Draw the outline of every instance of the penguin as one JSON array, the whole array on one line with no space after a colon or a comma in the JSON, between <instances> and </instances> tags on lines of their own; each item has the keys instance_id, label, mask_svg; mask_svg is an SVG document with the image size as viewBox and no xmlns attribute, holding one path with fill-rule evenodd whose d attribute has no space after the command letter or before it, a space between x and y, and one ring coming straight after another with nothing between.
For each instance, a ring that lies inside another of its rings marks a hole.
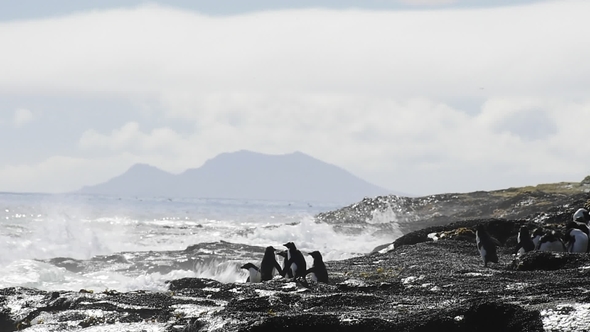
<instances>
[{"instance_id":1,"label":"penguin","mask_svg":"<svg viewBox=\"0 0 590 332\"><path fill-rule=\"evenodd\" d=\"M589 238L590 236L590 230L587 224L580 222L571 221L566 224L566 229L573 228L579 229L580 230L585 233Z\"/></svg>"},{"instance_id":2,"label":"penguin","mask_svg":"<svg viewBox=\"0 0 590 332\"><path fill-rule=\"evenodd\" d=\"M265 253L261 263L260 271L261 275L261 281L267 281L272 279L274 275L274 269L278 270L278 273L282 275L283 273L282 269L276 260L275 255L275 251L274 247L270 246L265 249Z\"/></svg>"},{"instance_id":3,"label":"penguin","mask_svg":"<svg viewBox=\"0 0 590 332\"><path fill-rule=\"evenodd\" d=\"M485 230L484 226L480 224L476 228L476 242L478 250L482 258L485 267L487 267L488 262L498 263L498 257L496 252L497 240L493 239Z\"/></svg>"},{"instance_id":4,"label":"penguin","mask_svg":"<svg viewBox=\"0 0 590 332\"><path fill-rule=\"evenodd\" d=\"M260 283L262 279L261 280L261 276L260 269L253 264L252 263L248 263L242 266L241 265L241 269L245 269L249 271L249 276L246 281L246 282L255 283Z\"/></svg>"},{"instance_id":5,"label":"penguin","mask_svg":"<svg viewBox=\"0 0 590 332\"><path fill-rule=\"evenodd\" d=\"M276 253L283 258L282 273L280 274L284 277L291 278L293 278L292 272L291 269L288 269L286 268L288 260L287 256L287 250L283 250L285 251L280 251Z\"/></svg>"},{"instance_id":6,"label":"penguin","mask_svg":"<svg viewBox=\"0 0 590 332\"><path fill-rule=\"evenodd\" d=\"M588 234L582 230L577 227L579 227L578 223L574 222L569 222L567 226L567 230L566 230L564 238L567 244L567 251L577 253L584 253L588 252Z\"/></svg>"},{"instance_id":7,"label":"penguin","mask_svg":"<svg viewBox=\"0 0 590 332\"><path fill-rule=\"evenodd\" d=\"M518 243L516 248L515 251L516 254L523 254L523 253L531 251L535 249L535 245L530 235L529 234L528 228L525 226L521 226L517 237L517 241Z\"/></svg>"},{"instance_id":8,"label":"penguin","mask_svg":"<svg viewBox=\"0 0 590 332\"><path fill-rule=\"evenodd\" d=\"M296 279L301 277L305 277L306 267L306 262L304 257L300 251L298 250L293 242L288 242L283 245L288 248L287 255L288 259L286 269L291 270L292 276Z\"/></svg>"},{"instance_id":9,"label":"penguin","mask_svg":"<svg viewBox=\"0 0 590 332\"><path fill-rule=\"evenodd\" d=\"M539 227L534 230L532 235L531 235L533 243L534 243L535 247L535 249L538 249L540 238L544 235L544 231L543 229Z\"/></svg>"},{"instance_id":10,"label":"penguin","mask_svg":"<svg viewBox=\"0 0 590 332\"><path fill-rule=\"evenodd\" d=\"M565 252L567 249L556 231L552 231L545 234L540 238L538 246L538 251L542 251Z\"/></svg>"},{"instance_id":11,"label":"penguin","mask_svg":"<svg viewBox=\"0 0 590 332\"><path fill-rule=\"evenodd\" d=\"M580 222L586 224L590 221L590 215L588 211L584 208L580 208L574 213L573 217L573 221L578 222Z\"/></svg>"},{"instance_id":12,"label":"penguin","mask_svg":"<svg viewBox=\"0 0 590 332\"><path fill-rule=\"evenodd\" d=\"M308 254L314 259L312 267L306 271L306 275L310 273L312 281L319 282L328 283L328 273L321 254L319 251L314 251Z\"/></svg>"}]
</instances>

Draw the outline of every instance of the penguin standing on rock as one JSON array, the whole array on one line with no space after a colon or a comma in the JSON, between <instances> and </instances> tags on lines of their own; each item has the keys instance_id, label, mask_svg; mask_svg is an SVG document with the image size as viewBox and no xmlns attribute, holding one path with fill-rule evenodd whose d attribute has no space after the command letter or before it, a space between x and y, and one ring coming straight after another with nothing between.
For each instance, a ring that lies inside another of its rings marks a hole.
<instances>
[{"instance_id":1,"label":"penguin standing on rock","mask_svg":"<svg viewBox=\"0 0 590 332\"><path fill-rule=\"evenodd\" d=\"M566 240L567 252L584 253L588 252L588 241L589 243L588 234L582 229L580 229L580 225L584 227L587 232L587 228L585 224L579 224L575 222L570 222L566 225L567 229L565 233L564 240Z\"/></svg>"},{"instance_id":2,"label":"penguin standing on rock","mask_svg":"<svg viewBox=\"0 0 590 332\"><path fill-rule=\"evenodd\" d=\"M275 251L274 247L270 246L266 248L264 256L262 260L260 269L261 277L261 281L267 281L272 279L274 275L273 271L276 269L281 276L283 273L282 269L276 260L275 255Z\"/></svg>"},{"instance_id":3,"label":"penguin standing on rock","mask_svg":"<svg viewBox=\"0 0 590 332\"><path fill-rule=\"evenodd\" d=\"M328 273L321 254L319 251L314 251L308 254L314 258L312 267L306 271L306 275L310 274L313 281L317 282L321 282L328 283Z\"/></svg>"},{"instance_id":4,"label":"penguin standing on rock","mask_svg":"<svg viewBox=\"0 0 590 332\"><path fill-rule=\"evenodd\" d=\"M281 251L277 252L278 255L282 257L283 257L283 261L282 272L281 274L284 278L285 276L288 278L293 278L292 272L291 269L287 269L287 264L288 260L287 255L287 250L283 250L285 251Z\"/></svg>"},{"instance_id":5,"label":"penguin standing on rock","mask_svg":"<svg viewBox=\"0 0 590 332\"><path fill-rule=\"evenodd\" d=\"M538 250L541 251L564 252L568 250L561 239L559 234L555 231L552 231L545 234L540 238L538 246Z\"/></svg>"},{"instance_id":6,"label":"penguin standing on rock","mask_svg":"<svg viewBox=\"0 0 590 332\"><path fill-rule=\"evenodd\" d=\"M566 229L573 228L575 228L580 230L583 232L590 238L590 230L588 226L584 223L580 222L568 222L566 225Z\"/></svg>"},{"instance_id":7,"label":"penguin standing on rock","mask_svg":"<svg viewBox=\"0 0 590 332\"><path fill-rule=\"evenodd\" d=\"M527 227L525 226L521 226L517 237L517 242L518 242L517 246L515 250L516 254L523 254L523 253L531 251L535 249L535 245L530 235Z\"/></svg>"},{"instance_id":8,"label":"penguin standing on rock","mask_svg":"<svg viewBox=\"0 0 590 332\"><path fill-rule=\"evenodd\" d=\"M476 228L476 242L478 250L482 258L485 267L487 267L488 262L498 263L498 257L496 251L496 247L498 244L497 240L493 239L486 231L483 225L479 224Z\"/></svg>"},{"instance_id":9,"label":"penguin standing on rock","mask_svg":"<svg viewBox=\"0 0 590 332\"><path fill-rule=\"evenodd\" d=\"M296 279L300 277L305 277L306 269L306 262L304 257L302 253L298 250L293 242L289 242L283 245L288 248L287 255L287 263L285 269L290 270L292 275Z\"/></svg>"},{"instance_id":10,"label":"penguin standing on rock","mask_svg":"<svg viewBox=\"0 0 590 332\"><path fill-rule=\"evenodd\" d=\"M253 264L252 263L248 263L242 266L241 265L241 269L245 269L249 271L249 276L246 281L246 282L255 283L260 283L262 280L261 276L260 269Z\"/></svg>"},{"instance_id":11,"label":"penguin standing on rock","mask_svg":"<svg viewBox=\"0 0 590 332\"><path fill-rule=\"evenodd\" d=\"M531 236L536 250L537 248L538 250L540 239L544 234L544 232L543 228L542 228L538 227L540 228L535 228Z\"/></svg>"}]
</instances>

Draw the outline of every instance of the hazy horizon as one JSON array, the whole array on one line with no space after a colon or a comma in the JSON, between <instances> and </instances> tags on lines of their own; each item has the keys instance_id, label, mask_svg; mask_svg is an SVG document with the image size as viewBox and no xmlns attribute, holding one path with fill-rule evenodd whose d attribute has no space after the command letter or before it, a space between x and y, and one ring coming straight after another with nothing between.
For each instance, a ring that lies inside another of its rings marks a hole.
<instances>
[{"instance_id":1,"label":"hazy horizon","mask_svg":"<svg viewBox=\"0 0 590 332\"><path fill-rule=\"evenodd\" d=\"M552 1L431 0L282 2L255 1L233 6L226 2L182 1L55 1L50 6L39 0L0 4L0 72L0 151L0 192L66 192L114 178L136 163L146 163L172 173L199 166L219 154L243 149L270 154L284 154L298 151L340 167L377 186L418 195L498 189L564 181L577 183L590 173L590 147L585 143L590 115L590 44L582 42L590 32L590 2L576 0Z\"/></svg>"}]
</instances>

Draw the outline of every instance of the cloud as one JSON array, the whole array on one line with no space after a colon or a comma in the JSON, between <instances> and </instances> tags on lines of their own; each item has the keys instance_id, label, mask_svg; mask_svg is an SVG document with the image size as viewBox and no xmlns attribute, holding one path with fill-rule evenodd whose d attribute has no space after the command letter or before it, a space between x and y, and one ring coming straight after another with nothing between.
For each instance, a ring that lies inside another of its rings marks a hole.
<instances>
[{"instance_id":1,"label":"cloud","mask_svg":"<svg viewBox=\"0 0 590 332\"><path fill-rule=\"evenodd\" d=\"M435 11L288 10L215 17L153 5L135 8L92 12L51 19L0 24L0 43L7 46L0 56L0 93L19 95L91 95L95 98L127 98L140 104L142 110L125 116L127 123L113 123L111 128L90 128L81 135L77 146L84 157L62 156L33 165L3 167L0 176L13 188L71 188L117 175L136 162L146 162L175 173L200 164L221 152L248 149L268 153L286 153L298 150L345 168L377 184L399 191L422 194L500 188L551 181L580 180L588 173L590 146L585 145L588 129L582 124L590 122L590 44L581 42L590 32L590 22L584 13L590 12L590 3L583 1L561 1L503 8ZM141 117L161 120L161 125L147 125ZM63 176L63 185L54 177Z\"/></svg>"},{"instance_id":2,"label":"cloud","mask_svg":"<svg viewBox=\"0 0 590 332\"><path fill-rule=\"evenodd\" d=\"M153 5L130 9L101 11L43 20L0 24L0 43L7 46L0 56L0 91L26 93L37 92L155 94L181 92L279 92L292 91L378 94L384 96L453 98L471 96L482 97L481 86L487 95L510 95L539 94L584 96L590 83L590 45L581 42L590 30L590 23L583 14L590 11L590 3L579 1L563 1L492 9L429 11L296 10L274 11L222 17L214 17Z\"/></svg>"},{"instance_id":3,"label":"cloud","mask_svg":"<svg viewBox=\"0 0 590 332\"><path fill-rule=\"evenodd\" d=\"M114 158L94 159L88 159L63 156L54 156L36 164L19 164L0 167L0 180L3 184L2 191L27 192L43 192L56 193L72 191L80 188L82 184L91 184L100 182L115 172L122 173L130 159L134 159L126 155L118 155Z\"/></svg>"},{"instance_id":4,"label":"cloud","mask_svg":"<svg viewBox=\"0 0 590 332\"><path fill-rule=\"evenodd\" d=\"M16 110L13 117L13 125L18 128L22 127L23 126L27 123L33 120L34 116L32 112L31 111L27 109L22 108Z\"/></svg>"},{"instance_id":5,"label":"cloud","mask_svg":"<svg viewBox=\"0 0 590 332\"><path fill-rule=\"evenodd\" d=\"M411 5L422 6L429 6L446 5L453 4L458 2L458 0L399 0L398 2Z\"/></svg>"}]
</instances>

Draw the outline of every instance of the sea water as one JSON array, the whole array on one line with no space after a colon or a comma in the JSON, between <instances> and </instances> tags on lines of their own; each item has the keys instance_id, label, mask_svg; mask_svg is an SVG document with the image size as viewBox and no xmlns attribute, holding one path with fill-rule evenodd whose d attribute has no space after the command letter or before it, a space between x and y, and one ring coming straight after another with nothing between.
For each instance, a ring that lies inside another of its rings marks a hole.
<instances>
[{"instance_id":1,"label":"sea water","mask_svg":"<svg viewBox=\"0 0 590 332\"><path fill-rule=\"evenodd\" d=\"M65 268L52 263L52 259L58 258L82 261L109 255L131 259L140 256L147 261L166 260L169 252L185 250L188 246L206 243L216 243L216 249L228 243L265 247L270 245L282 251L284 242L293 241L303 253L319 249L326 261L344 259L369 253L376 246L392 241L402 234L394 228L390 233L374 232L370 228L354 233L338 231L331 225L319 222L313 217L319 213L342 208L343 204L329 203L216 199L190 199L139 197L119 197L84 195L60 195L0 193L0 288L19 286L48 290L77 290L84 289L99 291L110 289L121 291L138 290L166 290L166 280L188 277L210 278L223 282L244 282L246 274L236 261L229 262L227 251L200 249L213 258L204 263L163 272L137 269L128 270L124 264L111 263L92 266L92 261L79 271ZM392 221L391 216L374 213L366 225ZM178 259L170 255L169 260ZM311 257L306 257L311 265Z\"/></svg>"}]
</instances>

